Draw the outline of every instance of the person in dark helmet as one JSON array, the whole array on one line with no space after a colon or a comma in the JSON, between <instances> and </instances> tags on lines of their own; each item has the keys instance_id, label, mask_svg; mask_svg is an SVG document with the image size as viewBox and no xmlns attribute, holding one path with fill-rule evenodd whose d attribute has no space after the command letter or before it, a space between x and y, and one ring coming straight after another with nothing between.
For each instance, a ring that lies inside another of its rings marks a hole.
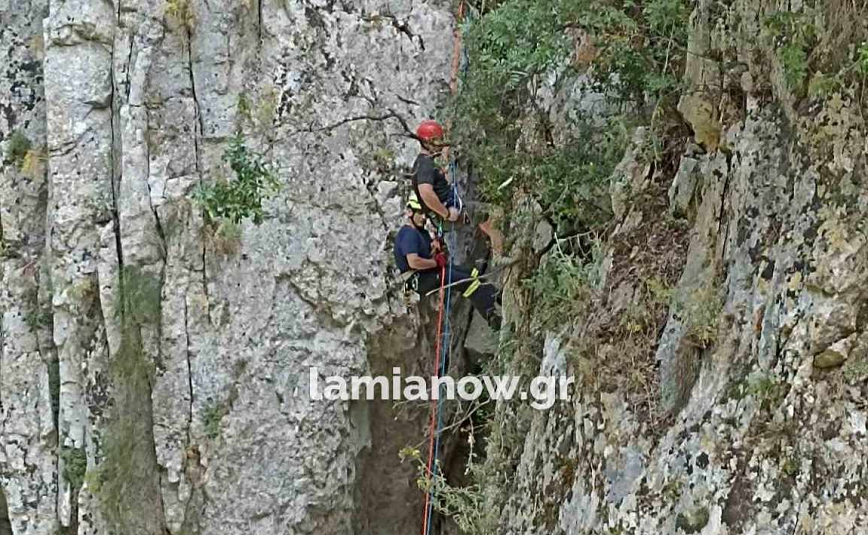
<instances>
[{"instance_id":1,"label":"person in dark helmet","mask_svg":"<svg viewBox=\"0 0 868 535\"><path fill-rule=\"evenodd\" d=\"M451 289L470 299L473 305L493 329L500 330L501 319L496 307L496 291L493 285L481 283L476 270L469 270L456 266L448 266L448 257L438 242L434 240L425 227L427 222L427 213L416 195L412 193L406 205L407 222L399 231L395 240L394 253L396 263L402 274L408 274L407 284L422 296L440 287L442 275L446 278L445 284L457 283Z\"/></svg>"}]
</instances>

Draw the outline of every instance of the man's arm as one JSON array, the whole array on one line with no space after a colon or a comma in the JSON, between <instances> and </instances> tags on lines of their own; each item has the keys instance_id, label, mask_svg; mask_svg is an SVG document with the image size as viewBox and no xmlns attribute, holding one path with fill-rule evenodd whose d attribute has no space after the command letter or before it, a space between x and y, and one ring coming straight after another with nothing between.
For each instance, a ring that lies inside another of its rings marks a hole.
<instances>
[{"instance_id":1,"label":"man's arm","mask_svg":"<svg viewBox=\"0 0 868 535\"><path fill-rule=\"evenodd\" d=\"M422 198L422 203L442 218L447 219L449 218L449 211L441 202L434 191L432 184L426 183L419 183L418 186L419 192Z\"/></svg>"},{"instance_id":2,"label":"man's arm","mask_svg":"<svg viewBox=\"0 0 868 535\"><path fill-rule=\"evenodd\" d=\"M411 269L420 270L425 270L435 268L437 267L437 262L433 259L428 259L420 257L417 253L411 253L406 255L407 261Z\"/></svg>"}]
</instances>

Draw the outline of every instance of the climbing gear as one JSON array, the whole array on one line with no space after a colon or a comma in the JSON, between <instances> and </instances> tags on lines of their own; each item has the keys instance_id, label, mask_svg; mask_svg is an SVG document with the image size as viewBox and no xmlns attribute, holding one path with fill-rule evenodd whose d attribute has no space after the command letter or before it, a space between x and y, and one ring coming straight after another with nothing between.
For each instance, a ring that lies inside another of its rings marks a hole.
<instances>
[{"instance_id":1,"label":"climbing gear","mask_svg":"<svg viewBox=\"0 0 868 535\"><path fill-rule=\"evenodd\" d=\"M415 192L411 192L407 201L406 207L416 212L423 212L423 207L416 193Z\"/></svg>"},{"instance_id":2,"label":"climbing gear","mask_svg":"<svg viewBox=\"0 0 868 535\"><path fill-rule=\"evenodd\" d=\"M471 272L471 277L470 277L473 281L463 293L463 297L468 298L480 287L481 283L479 279L479 270L474 267Z\"/></svg>"},{"instance_id":3,"label":"climbing gear","mask_svg":"<svg viewBox=\"0 0 868 535\"><path fill-rule=\"evenodd\" d=\"M442 252L441 252L436 255L435 254L434 260L436 261L437 267L441 268L445 267L448 263L448 258L446 254Z\"/></svg>"},{"instance_id":4,"label":"climbing gear","mask_svg":"<svg viewBox=\"0 0 868 535\"><path fill-rule=\"evenodd\" d=\"M442 220L438 220L436 225L435 232L435 240L440 241L442 241L443 238L445 233L443 226L443 222Z\"/></svg>"},{"instance_id":5,"label":"climbing gear","mask_svg":"<svg viewBox=\"0 0 868 535\"><path fill-rule=\"evenodd\" d=\"M438 122L431 120L425 120L418 126L416 134L419 139L426 142L432 141L432 140L444 137L444 129Z\"/></svg>"},{"instance_id":6,"label":"climbing gear","mask_svg":"<svg viewBox=\"0 0 868 535\"><path fill-rule=\"evenodd\" d=\"M510 267L518 261L509 258L509 262L501 265L498 268L477 277L478 281L485 281L502 271ZM454 281L445 286L446 289L474 280L471 278ZM494 285L494 283L488 282L480 282L480 286L485 285ZM424 296L430 296L438 290L433 290Z\"/></svg>"},{"instance_id":7,"label":"climbing gear","mask_svg":"<svg viewBox=\"0 0 868 535\"><path fill-rule=\"evenodd\" d=\"M406 296L418 290L418 270L409 270L409 271L402 273L398 278L403 287L404 292Z\"/></svg>"}]
</instances>

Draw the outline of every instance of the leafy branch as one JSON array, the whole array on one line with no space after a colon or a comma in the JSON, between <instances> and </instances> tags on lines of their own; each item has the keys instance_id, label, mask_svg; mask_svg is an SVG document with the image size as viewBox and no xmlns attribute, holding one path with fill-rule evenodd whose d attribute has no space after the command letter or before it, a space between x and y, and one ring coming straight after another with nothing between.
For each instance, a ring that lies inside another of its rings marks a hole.
<instances>
[{"instance_id":1,"label":"leafy branch","mask_svg":"<svg viewBox=\"0 0 868 535\"><path fill-rule=\"evenodd\" d=\"M263 161L261 156L248 150L241 137L234 137L223 156L223 160L228 163L236 175L235 180L220 182L207 186L203 185L196 191L194 199L203 207L206 217L210 221L225 220L238 225L244 218L252 218L255 224L260 224L263 219L263 211L262 202L278 192L280 185L271 167Z\"/></svg>"}]
</instances>

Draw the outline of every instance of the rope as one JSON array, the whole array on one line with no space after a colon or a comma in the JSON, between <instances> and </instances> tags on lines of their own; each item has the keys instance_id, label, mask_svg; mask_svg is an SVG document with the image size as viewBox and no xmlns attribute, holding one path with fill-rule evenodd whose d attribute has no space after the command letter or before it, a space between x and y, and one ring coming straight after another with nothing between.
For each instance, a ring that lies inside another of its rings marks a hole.
<instances>
[{"instance_id":1,"label":"rope","mask_svg":"<svg viewBox=\"0 0 868 535\"><path fill-rule=\"evenodd\" d=\"M480 275L476 277L472 277L455 281L450 278L450 283L443 288L447 289L467 282L471 282L476 280L480 281L487 280L515 264L518 260L512 260L507 263L489 272ZM483 282L481 286L494 286L496 283L488 282ZM431 295L439 290L433 290L425 294L426 297Z\"/></svg>"},{"instance_id":2,"label":"rope","mask_svg":"<svg viewBox=\"0 0 868 535\"><path fill-rule=\"evenodd\" d=\"M441 377L446 374L451 345L451 320L450 316L451 304L451 288L446 287L446 281L452 279L453 265L451 258L448 267L448 279L446 265L441 270L440 310L438 316L438 334L434 349L436 353L434 371L437 377ZM430 436L429 455L427 466L427 475L429 479L429 489L426 495L425 510L423 520L423 535L430 535L433 518L433 484L437 476L438 468L436 460L439 456L440 440L443 427L443 400L438 389L437 401L432 400L432 409L429 427ZM454 237L454 231L449 234Z\"/></svg>"},{"instance_id":3,"label":"rope","mask_svg":"<svg viewBox=\"0 0 868 535\"><path fill-rule=\"evenodd\" d=\"M429 487L426 495L422 535L431 535L433 516L433 486L438 469L436 460L439 456L440 440L443 424L442 398L438 389L437 399L431 401L431 413L429 427L430 440L426 474L429 481ZM437 338L435 344L435 358L434 373L438 378L445 375L450 349L450 332L451 284L447 288L447 267L443 266L440 275L440 300L438 318ZM458 76L461 60L461 29L457 25L454 32L454 45L450 87L453 94L457 91ZM450 160L451 183L456 200L460 203L457 190L454 161ZM453 262L450 254L448 266L448 281L452 281ZM457 18L459 22L463 17L465 4L462 0L459 6ZM438 234L443 235L442 226L438 226ZM454 239L454 222L450 233ZM444 155L449 158L447 145ZM447 126L447 131L451 129L451 122ZM449 243L450 252L454 250Z\"/></svg>"},{"instance_id":4,"label":"rope","mask_svg":"<svg viewBox=\"0 0 868 535\"><path fill-rule=\"evenodd\" d=\"M441 366L440 359L442 346L441 341L444 310L444 304L446 292L444 290L446 265L441 270L441 280L437 335L435 342L435 361L433 375L437 375ZM429 427L430 440L426 473L429 481L433 483L433 477L432 468L437 469L434 463L435 439L435 413L439 413L439 391L438 393L437 400L431 399L431 413ZM423 535L428 535L430 530L431 515L433 506L432 499L432 490L430 489L426 494L425 509L423 519Z\"/></svg>"}]
</instances>

